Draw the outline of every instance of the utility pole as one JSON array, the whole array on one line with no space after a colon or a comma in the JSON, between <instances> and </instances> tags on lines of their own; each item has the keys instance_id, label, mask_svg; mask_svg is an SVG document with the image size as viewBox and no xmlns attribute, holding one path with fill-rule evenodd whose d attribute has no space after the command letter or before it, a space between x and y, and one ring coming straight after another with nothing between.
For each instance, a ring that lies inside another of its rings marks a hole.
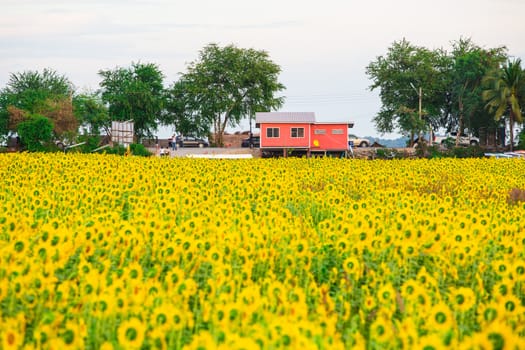
<instances>
[{"instance_id":1,"label":"utility pole","mask_svg":"<svg viewBox=\"0 0 525 350\"><path fill-rule=\"evenodd\" d=\"M419 89L416 89L414 85L411 82L410 85L418 95L419 104L418 109L418 115L420 120L422 120L422 87L419 87ZM432 145L432 132L433 134L431 126L429 129L430 130L429 135L429 141L428 145ZM419 139L421 139L421 131L419 134Z\"/></svg>"}]
</instances>

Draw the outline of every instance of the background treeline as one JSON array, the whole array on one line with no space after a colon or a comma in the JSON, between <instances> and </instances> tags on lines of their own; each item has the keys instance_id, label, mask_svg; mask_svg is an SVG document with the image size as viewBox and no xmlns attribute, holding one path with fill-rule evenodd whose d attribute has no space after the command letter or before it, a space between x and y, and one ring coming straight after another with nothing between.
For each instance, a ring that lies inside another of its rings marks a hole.
<instances>
[{"instance_id":1,"label":"background treeline","mask_svg":"<svg viewBox=\"0 0 525 350\"><path fill-rule=\"evenodd\" d=\"M285 88L278 80L281 68L271 60L265 51L210 44L200 51L196 60L190 63L177 81L168 84L157 64L136 62L130 66L98 71L101 81L95 91L78 91L67 77L49 69L12 73L5 87L0 87L0 137L17 134L24 148L31 151L45 150L60 144L72 144L83 141L85 149L95 149L100 143L101 136L110 134L111 121L134 121L135 141L153 137L160 126L171 126L179 133L210 137L214 145L222 145L222 136L227 126L235 127L243 120L252 119L257 111L276 110L284 104L284 98L281 93ZM379 113L371 119L379 133L398 131L412 140L419 134L441 129L467 131L477 134L480 129L507 126L513 139L514 124L522 124L525 101L525 75L520 59L510 58L505 47L482 48L467 38L452 42L450 51L439 49L432 50L414 45L404 39L391 44L385 55L377 57L365 69L372 83L370 89L378 89L382 104Z\"/></svg>"},{"instance_id":2,"label":"background treeline","mask_svg":"<svg viewBox=\"0 0 525 350\"><path fill-rule=\"evenodd\" d=\"M379 56L366 67L366 72L372 82L370 90L378 89L382 104L380 112L372 119L378 132L389 132L398 131L407 136L412 140L420 133L443 129L463 132L467 129L476 136L481 128L492 129L506 126L510 134L510 139L514 140L514 125L523 123L523 110L525 106L525 73L521 65L521 60L510 58L505 47L489 48L480 47L469 39L461 39L452 43L450 52L443 49L430 49L414 45L404 39L393 43L385 55Z\"/></svg>"},{"instance_id":3,"label":"background treeline","mask_svg":"<svg viewBox=\"0 0 525 350\"><path fill-rule=\"evenodd\" d=\"M274 96L285 87L277 80L281 68L271 61L265 51L238 48L232 45L223 47L211 43L201 51L197 60L188 64L187 72L181 75L179 80L166 87L163 74L157 65L152 63L132 63L130 67L98 71L101 79L98 90L91 92L77 92L69 78L50 69L12 73L6 86L0 90L0 136L5 138L16 133L24 147L31 152L53 149L58 144L70 144L81 141L89 148L95 148L101 135L109 135L112 121L134 121L135 141L139 142L145 138L152 138L160 126L172 126L178 133L202 136L214 135L213 141L218 145L222 145L222 136L226 127L238 125L242 119L251 118L259 111L267 111L279 108L283 102L283 97Z\"/></svg>"}]
</instances>

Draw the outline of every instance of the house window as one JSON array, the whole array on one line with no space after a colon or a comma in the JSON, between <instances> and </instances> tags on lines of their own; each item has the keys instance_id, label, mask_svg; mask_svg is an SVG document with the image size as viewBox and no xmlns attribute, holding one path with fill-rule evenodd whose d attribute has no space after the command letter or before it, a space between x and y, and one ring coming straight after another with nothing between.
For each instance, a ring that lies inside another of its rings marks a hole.
<instances>
[{"instance_id":1,"label":"house window","mask_svg":"<svg viewBox=\"0 0 525 350\"><path fill-rule=\"evenodd\" d=\"M266 136L269 138L279 138L279 128L267 128L266 131Z\"/></svg>"},{"instance_id":2,"label":"house window","mask_svg":"<svg viewBox=\"0 0 525 350\"><path fill-rule=\"evenodd\" d=\"M344 129L332 129L332 134L335 135L339 135L344 133L343 130Z\"/></svg>"},{"instance_id":3,"label":"house window","mask_svg":"<svg viewBox=\"0 0 525 350\"><path fill-rule=\"evenodd\" d=\"M322 135L326 134L326 130L324 129L315 129L314 132L315 135Z\"/></svg>"},{"instance_id":4,"label":"house window","mask_svg":"<svg viewBox=\"0 0 525 350\"><path fill-rule=\"evenodd\" d=\"M291 137L294 138L303 138L304 136L304 128L291 128Z\"/></svg>"}]
</instances>

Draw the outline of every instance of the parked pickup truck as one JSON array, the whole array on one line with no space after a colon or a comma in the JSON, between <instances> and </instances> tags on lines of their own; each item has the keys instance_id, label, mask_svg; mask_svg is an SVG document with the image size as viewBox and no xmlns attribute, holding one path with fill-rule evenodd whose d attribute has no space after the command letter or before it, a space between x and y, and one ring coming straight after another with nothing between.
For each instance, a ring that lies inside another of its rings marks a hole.
<instances>
[{"instance_id":1,"label":"parked pickup truck","mask_svg":"<svg viewBox=\"0 0 525 350\"><path fill-rule=\"evenodd\" d=\"M433 141L434 144L444 145L446 144L455 145L457 136L457 132L452 132L444 136L434 136ZM470 136L465 134L461 134L459 140L459 145L462 146L471 146L478 145L479 143L479 138L478 138L474 136Z\"/></svg>"}]
</instances>

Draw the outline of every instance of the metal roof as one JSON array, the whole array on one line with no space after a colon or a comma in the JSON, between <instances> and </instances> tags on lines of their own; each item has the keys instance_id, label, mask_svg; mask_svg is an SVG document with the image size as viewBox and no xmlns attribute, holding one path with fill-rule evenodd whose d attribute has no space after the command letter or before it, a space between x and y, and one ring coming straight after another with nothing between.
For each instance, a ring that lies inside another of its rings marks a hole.
<instances>
[{"instance_id":1,"label":"metal roof","mask_svg":"<svg viewBox=\"0 0 525 350\"><path fill-rule=\"evenodd\" d=\"M256 123L270 123L274 122L291 123L315 123L315 116L314 112L260 112L256 114Z\"/></svg>"}]
</instances>

